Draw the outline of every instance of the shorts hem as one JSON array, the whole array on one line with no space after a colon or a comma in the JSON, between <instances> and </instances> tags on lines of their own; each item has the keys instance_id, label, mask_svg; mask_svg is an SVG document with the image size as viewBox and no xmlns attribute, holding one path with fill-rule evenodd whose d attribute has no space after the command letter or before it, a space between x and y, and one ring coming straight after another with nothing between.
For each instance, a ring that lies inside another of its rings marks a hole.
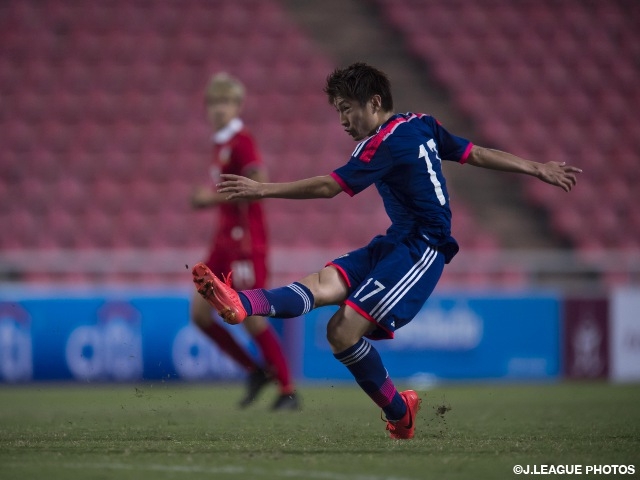
<instances>
[{"instance_id":1,"label":"shorts hem","mask_svg":"<svg viewBox=\"0 0 640 480\"><path fill-rule=\"evenodd\" d=\"M372 332L372 334L366 335L364 336L373 340L390 339L394 339L394 332L381 325L367 312L363 310L358 306L351 301L347 299L344 303L353 309L367 320L372 323L377 327L377 331L378 335L374 335L376 331Z\"/></svg>"}]
</instances>

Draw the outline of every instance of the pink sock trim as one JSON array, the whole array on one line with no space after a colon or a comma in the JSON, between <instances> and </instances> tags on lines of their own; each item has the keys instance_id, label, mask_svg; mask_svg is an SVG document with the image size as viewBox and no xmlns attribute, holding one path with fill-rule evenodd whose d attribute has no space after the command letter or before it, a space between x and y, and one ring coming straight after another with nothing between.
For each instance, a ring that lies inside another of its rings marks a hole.
<instances>
[{"instance_id":1,"label":"pink sock trim","mask_svg":"<svg viewBox=\"0 0 640 480\"><path fill-rule=\"evenodd\" d=\"M251 315L257 315L266 316L270 314L271 306L265 295L263 289L256 289L252 290L245 290L241 292L248 300L252 310Z\"/></svg>"},{"instance_id":2,"label":"pink sock trim","mask_svg":"<svg viewBox=\"0 0 640 480\"><path fill-rule=\"evenodd\" d=\"M389 405L392 401L397 391L391 379L387 378L381 387L379 391L375 393L370 395L372 399L379 407L383 408Z\"/></svg>"}]
</instances>

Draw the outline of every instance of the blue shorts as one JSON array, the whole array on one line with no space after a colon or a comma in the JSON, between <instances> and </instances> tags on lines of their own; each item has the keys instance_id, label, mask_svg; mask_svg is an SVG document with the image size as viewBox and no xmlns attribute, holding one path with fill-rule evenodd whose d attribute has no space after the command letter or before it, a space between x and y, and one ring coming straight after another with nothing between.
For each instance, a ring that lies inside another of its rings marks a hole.
<instances>
[{"instance_id":1,"label":"blue shorts","mask_svg":"<svg viewBox=\"0 0 640 480\"><path fill-rule=\"evenodd\" d=\"M377 236L365 247L355 250L332 261L327 265L336 267L345 279L349 287L349 295L344 303L378 326L368 337L372 339L393 339L395 330L405 325L415 317L433 291L442 273L445 262L444 255L422 237L410 237L400 240L396 240L387 236Z\"/></svg>"}]
</instances>

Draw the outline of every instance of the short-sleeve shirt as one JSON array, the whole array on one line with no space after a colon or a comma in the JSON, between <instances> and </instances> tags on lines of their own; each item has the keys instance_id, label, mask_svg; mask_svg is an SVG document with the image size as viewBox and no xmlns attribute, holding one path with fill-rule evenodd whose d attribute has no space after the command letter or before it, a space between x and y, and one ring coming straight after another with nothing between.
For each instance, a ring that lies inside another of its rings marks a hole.
<instances>
[{"instance_id":1,"label":"short-sleeve shirt","mask_svg":"<svg viewBox=\"0 0 640 480\"><path fill-rule=\"evenodd\" d=\"M457 242L451 235L451 213L446 183L442 169L442 160L465 162L473 145L470 141L449 133L434 117L423 114L407 113L394 115L372 135L358 144L347 164L333 171L332 176L349 195L353 196L374 183L382 199L385 210L392 222L386 234L401 239L412 235L422 235L431 244L443 252L448 263L458 250Z\"/></svg>"}]
</instances>

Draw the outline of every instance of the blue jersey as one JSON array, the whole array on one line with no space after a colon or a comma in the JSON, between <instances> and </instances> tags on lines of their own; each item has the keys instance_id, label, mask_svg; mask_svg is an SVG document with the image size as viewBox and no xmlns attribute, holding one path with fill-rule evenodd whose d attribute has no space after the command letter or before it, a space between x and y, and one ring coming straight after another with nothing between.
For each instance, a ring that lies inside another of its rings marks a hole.
<instances>
[{"instance_id":1,"label":"blue jersey","mask_svg":"<svg viewBox=\"0 0 640 480\"><path fill-rule=\"evenodd\" d=\"M335 170L331 175L351 197L375 183L392 224L386 234L396 238L418 235L443 252L448 263L458 250L458 246L451 234L451 214L446 183L442 170L442 160L465 162L473 145L470 141L451 134L430 115L408 113L394 115L371 136L359 143L347 164Z\"/></svg>"}]
</instances>

